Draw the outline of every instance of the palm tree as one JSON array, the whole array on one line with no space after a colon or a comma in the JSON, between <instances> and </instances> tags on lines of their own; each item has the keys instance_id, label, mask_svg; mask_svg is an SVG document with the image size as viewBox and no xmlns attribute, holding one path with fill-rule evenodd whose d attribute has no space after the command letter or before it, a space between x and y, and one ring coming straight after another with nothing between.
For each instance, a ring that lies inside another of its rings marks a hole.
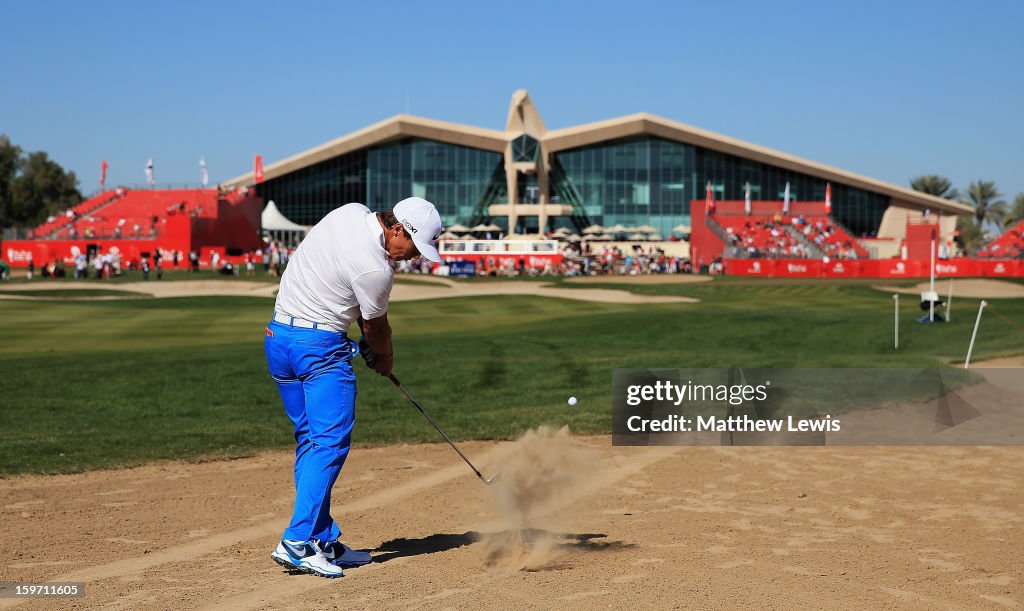
<instances>
[{"instance_id":1,"label":"palm tree","mask_svg":"<svg viewBox=\"0 0 1024 611\"><path fill-rule=\"evenodd\" d=\"M1005 202L998 198L1002 197L993 181L978 181L970 183L962 201L974 207L975 211L975 218L978 225L983 225L987 222L1000 226L1007 212Z\"/></svg>"},{"instance_id":2,"label":"palm tree","mask_svg":"<svg viewBox=\"0 0 1024 611\"><path fill-rule=\"evenodd\" d=\"M1004 221L1004 227L1008 228L1023 220L1024 222L1024 193L1019 193L1015 198L1011 208L1008 213Z\"/></svg>"},{"instance_id":3,"label":"palm tree","mask_svg":"<svg viewBox=\"0 0 1024 611\"><path fill-rule=\"evenodd\" d=\"M937 175L922 175L910 180L911 189L931 195L948 199L953 199L957 197L957 191L952 188L952 182L947 178Z\"/></svg>"}]
</instances>

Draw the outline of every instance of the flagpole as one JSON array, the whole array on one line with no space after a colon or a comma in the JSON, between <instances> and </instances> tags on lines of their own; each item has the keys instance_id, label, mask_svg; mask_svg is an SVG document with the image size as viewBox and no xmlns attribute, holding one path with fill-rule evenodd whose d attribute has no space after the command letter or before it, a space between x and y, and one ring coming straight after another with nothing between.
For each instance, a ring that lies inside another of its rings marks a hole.
<instances>
[{"instance_id":1,"label":"flagpole","mask_svg":"<svg viewBox=\"0 0 1024 611\"><path fill-rule=\"evenodd\" d=\"M935 290L935 241L936 239L935 230L933 227L931 234L930 270L930 278L929 301L930 305L929 310L929 323L934 322L934 305L937 294Z\"/></svg>"}]
</instances>

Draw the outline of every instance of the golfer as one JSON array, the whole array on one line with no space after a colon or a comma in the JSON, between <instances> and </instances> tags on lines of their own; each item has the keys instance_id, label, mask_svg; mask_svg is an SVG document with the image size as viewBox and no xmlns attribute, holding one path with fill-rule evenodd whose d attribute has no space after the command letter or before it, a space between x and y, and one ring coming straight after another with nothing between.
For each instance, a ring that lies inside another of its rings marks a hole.
<instances>
[{"instance_id":1,"label":"golfer","mask_svg":"<svg viewBox=\"0 0 1024 611\"><path fill-rule=\"evenodd\" d=\"M370 563L370 553L352 550L339 541L341 531L330 515L331 491L348 454L355 415L356 382L351 362L360 349L346 334L350 326L356 322L369 349L367 361L379 375L390 375L393 365L393 350L387 313L393 280L392 263L422 257L440 263L436 243L443 226L434 204L414 196L397 203L392 210L377 214L357 202L335 209L311 229L290 260L282 278L273 317L265 332L265 352L270 372L279 390L297 442L294 472L296 492L293 516L272 558L286 568L325 577L342 577L342 567Z\"/></svg>"}]
</instances>

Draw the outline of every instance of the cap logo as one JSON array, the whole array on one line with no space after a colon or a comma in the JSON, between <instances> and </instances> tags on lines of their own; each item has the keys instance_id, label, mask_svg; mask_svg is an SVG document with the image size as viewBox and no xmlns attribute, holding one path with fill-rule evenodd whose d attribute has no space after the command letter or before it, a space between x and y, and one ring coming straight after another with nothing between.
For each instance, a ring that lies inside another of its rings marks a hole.
<instances>
[{"instance_id":1,"label":"cap logo","mask_svg":"<svg viewBox=\"0 0 1024 611\"><path fill-rule=\"evenodd\" d=\"M407 230L411 231L413 233L417 233L418 231L410 222L403 218L402 220L401 218L401 223L405 226Z\"/></svg>"}]
</instances>

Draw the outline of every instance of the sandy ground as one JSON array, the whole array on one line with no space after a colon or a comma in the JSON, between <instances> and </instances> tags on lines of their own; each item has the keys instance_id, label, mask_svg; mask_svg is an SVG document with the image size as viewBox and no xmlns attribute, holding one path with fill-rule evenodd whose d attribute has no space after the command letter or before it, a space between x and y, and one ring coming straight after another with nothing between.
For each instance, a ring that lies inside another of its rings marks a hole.
<instances>
[{"instance_id":1,"label":"sandy ground","mask_svg":"<svg viewBox=\"0 0 1024 611\"><path fill-rule=\"evenodd\" d=\"M391 300L395 302L442 298L488 295L529 295L611 303L694 303L696 299L686 297L666 296L643 296L616 289L566 289L554 287L542 282L499 281L489 282L458 282L444 278L424 277L424 283L396 282L393 289ZM38 283L22 283L5 286L4 290L85 289L107 289L148 294L158 298L186 296L215 295L273 296L279 287L275 283L213 280L159 282L155 281L108 284L84 282L64 282L58 285ZM110 297L93 297L99 301Z\"/></svg>"},{"instance_id":2,"label":"sandy ground","mask_svg":"<svg viewBox=\"0 0 1024 611\"><path fill-rule=\"evenodd\" d=\"M589 284L593 283L610 284L683 284L709 282L713 280L713 277L705 275L679 274L664 274L666 275L610 276L596 276L574 277L565 278L565 282L572 283L584 283Z\"/></svg>"},{"instance_id":3,"label":"sandy ground","mask_svg":"<svg viewBox=\"0 0 1024 611\"><path fill-rule=\"evenodd\" d=\"M970 364L970 368L1024 368L1024 356L1013 356L1011 357L1005 357L978 361Z\"/></svg>"},{"instance_id":4,"label":"sandy ground","mask_svg":"<svg viewBox=\"0 0 1024 611\"><path fill-rule=\"evenodd\" d=\"M589 454L581 483L548 507L548 517L530 524L554 543L546 562L529 570L489 564L487 543L506 529L495 499L497 486L485 487L445 444L354 449L334 490L335 511L350 546L373 551L375 561L336 580L288 574L268 558L290 514L292 453L266 453L244 459L194 463L168 462L136 468L57 476L21 476L0 480L0 543L7 552L0 569L0 581L85 581L86 598L48 601L0 599L0 607L115 609L270 609L300 606L307 608L633 608L998 609L1024 606L1024 447L834 447L830 448L612 447L608 436L576 439ZM509 463L510 443L468 442L462 448L488 474Z\"/></svg>"},{"instance_id":5,"label":"sandy ground","mask_svg":"<svg viewBox=\"0 0 1024 611\"><path fill-rule=\"evenodd\" d=\"M1024 285L1000 280L988 279L953 279L953 298L962 297L987 299L992 298L1024 298ZM891 293L911 294L920 296L921 292L929 290L929 282L924 282L912 287L873 286L875 289ZM949 279L936 279L936 290L944 300L949 293Z\"/></svg>"}]
</instances>

